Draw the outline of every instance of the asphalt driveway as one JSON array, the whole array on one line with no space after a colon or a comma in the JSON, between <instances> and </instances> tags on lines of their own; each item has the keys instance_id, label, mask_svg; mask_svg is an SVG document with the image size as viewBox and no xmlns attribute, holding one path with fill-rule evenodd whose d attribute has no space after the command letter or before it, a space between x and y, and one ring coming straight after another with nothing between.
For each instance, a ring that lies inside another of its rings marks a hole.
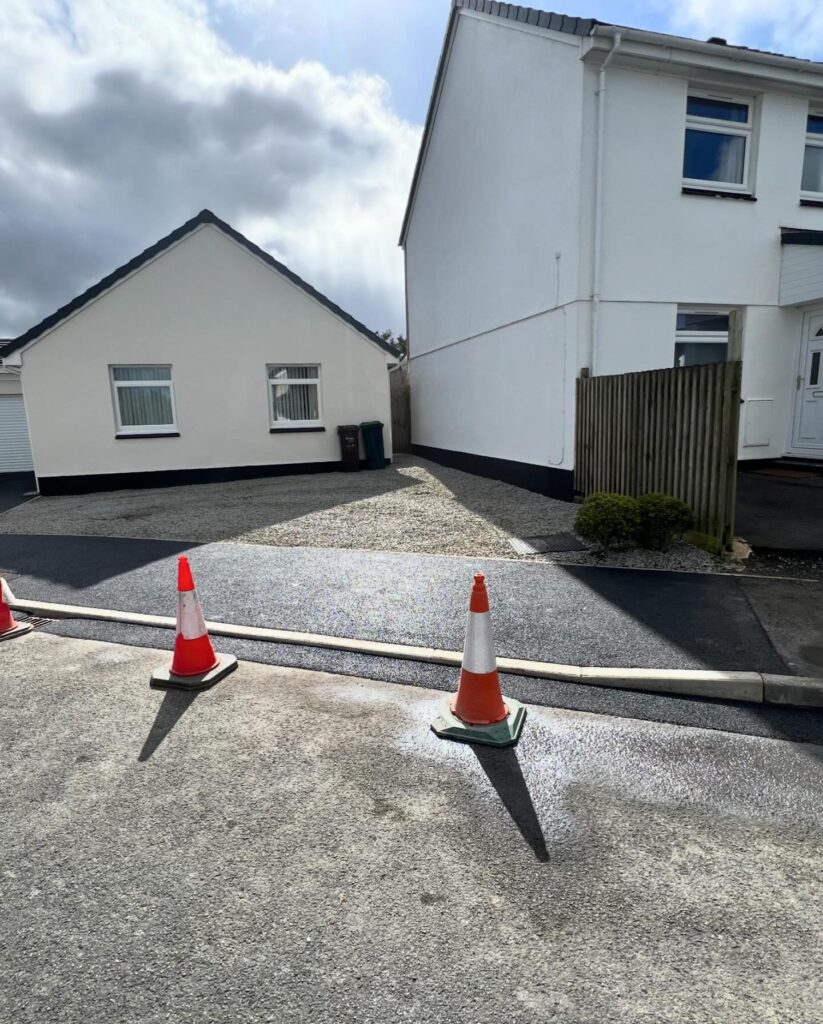
<instances>
[{"instance_id":1,"label":"asphalt driveway","mask_svg":"<svg viewBox=\"0 0 823 1024\"><path fill-rule=\"evenodd\" d=\"M181 543L85 537L0 536L0 567L12 580L17 597L158 614L172 614L176 606L176 555L188 550L207 617L220 621L448 649L462 649L467 599L473 573L479 569L488 576L499 655L580 665L662 668L700 668L786 672L786 666L769 641L736 577L656 572L394 553L296 548L275 548L236 544L185 545Z\"/></svg>"},{"instance_id":2,"label":"asphalt driveway","mask_svg":"<svg viewBox=\"0 0 823 1024\"><path fill-rule=\"evenodd\" d=\"M818 1024L821 961L819 895L823 881L823 749L769 740L530 707L519 747L494 752L435 739L427 726L442 695L427 690L243 664L224 684L198 697L150 691L146 678L165 653L36 635L4 645L0 692L0 835L3 926L0 966L0 1019L18 1024L195 1024L463 1022L722 1024L769 1021Z\"/></svg>"},{"instance_id":3,"label":"asphalt driveway","mask_svg":"<svg viewBox=\"0 0 823 1024\"><path fill-rule=\"evenodd\" d=\"M778 584L727 577L566 567L549 564L303 549L275 549L244 545L190 545L151 541L0 536L0 571L9 576L17 597L172 615L175 608L176 554L189 552L207 617L217 620L461 650L471 574L479 567L488 574L498 654L577 664L686 668L717 667L783 672L798 670L783 660L793 653L797 631L797 610L809 584ZM788 737L805 742L823 742L823 712L674 697L510 676L503 681L510 696L532 703L765 736ZM289 645L220 638L220 649L257 662L347 674L450 691L455 687L455 671L442 666ZM50 633L144 646L167 647L169 631L70 619L45 626ZM769 624L779 638L780 652L763 629L757 611L768 599ZM802 632L803 642L816 643L814 623L810 617Z\"/></svg>"},{"instance_id":4,"label":"asphalt driveway","mask_svg":"<svg viewBox=\"0 0 823 1024\"><path fill-rule=\"evenodd\" d=\"M776 467L768 470L739 472L738 477L736 520L736 532L759 552L813 556L823 555L823 476L818 472Z\"/></svg>"}]
</instances>

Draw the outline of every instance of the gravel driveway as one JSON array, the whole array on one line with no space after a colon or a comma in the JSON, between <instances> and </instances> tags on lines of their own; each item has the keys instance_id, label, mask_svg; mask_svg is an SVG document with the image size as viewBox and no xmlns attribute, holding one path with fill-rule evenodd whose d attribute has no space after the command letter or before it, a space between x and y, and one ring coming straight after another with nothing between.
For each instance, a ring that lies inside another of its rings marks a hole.
<instances>
[{"instance_id":1,"label":"gravel driveway","mask_svg":"<svg viewBox=\"0 0 823 1024\"><path fill-rule=\"evenodd\" d=\"M530 537L572 532L578 506L546 497L501 482L450 469L410 455L399 455L384 471L310 474L171 488L128 490L87 495L40 498L0 516L0 533L21 534L100 536L208 542L223 541L290 547L326 547L452 555L521 558L508 541L510 537ZM617 551L598 556L585 551L568 551L530 557L571 563L711 571L718 563L705 552L683 544L671 552Z\"/></svg>"},{"instance_id":2,"label":"gravel driveway","mask_svg":"<svg viewBox=\"0 0 823 1024\"><path fill-rule=\"evenodd\" d=\"M183 487L131 490L76 496L41 498L0 518L0 531L9 533L111 536L208 542L225 540L268 545L350 548L444 554L516 557L506 537L555 533L571 530L577 510L574 505L404 455L382 472L310 474Z\"/></svg>"}]
</instances>

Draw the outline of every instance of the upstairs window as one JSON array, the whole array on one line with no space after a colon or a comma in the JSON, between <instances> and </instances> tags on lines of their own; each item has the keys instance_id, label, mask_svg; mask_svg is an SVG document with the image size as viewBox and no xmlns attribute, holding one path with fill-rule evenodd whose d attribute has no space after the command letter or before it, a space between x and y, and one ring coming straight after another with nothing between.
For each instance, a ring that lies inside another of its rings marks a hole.
<instances>
[{"instance_id":1,"label":"upstairs window","mask_svg":"<svg viewBox=\"0 0 823 1024\"><path fill-rule=\"evenodd\" d=\"M110 371L113 391L117 436L154 434L173 434L177 432L171 365L130 365L126 366L112 366Z\"/></svg>"},{"instance_id":2,"label":"upstairs window","mask_svg":"<svg viewBox=\"0 0 823 1024\"><path fill-rule=\"evenodd\" d=\"M674 367L683 367L726 362L728 350L729 314L725 312L680 309L677 315Z\"/></svg>"},{"instance_id":3,"label":"upstairs window","mask_svg":"<svg viewBox=\"0 0 823 1024\"><path fill-rule=\"evenodd\" d=\"M807 118L806 141L801 186L801 191L805 194L820 198L823 193L823 112L814 113L810 112Z\"/></svg>"},{"instance_id":4,"label":"upstairs window","mask_svg":"<svg viewBox=\"0 0 823 1024\"><path fill-rule=\"evenodd\" d=\"M267 370L268 374L271 423L273 429L289 429L321 426L320 371L319 365L268 365Z\"/></svg>"},{"instance_id":5,"label":"upstairs window","mask_svg":"<svg viewBox=\"0 0 823 1024\"><path fill-rule=\"evenodd\" d=\"M709 95L689 94L687 101L687 110L683 168L684 184L696 187L718 186L727 191L746 191L748 186L750 155L752 136L752 116L753 104L752 100L730 99Z\"/></svg>"}]
</instances>

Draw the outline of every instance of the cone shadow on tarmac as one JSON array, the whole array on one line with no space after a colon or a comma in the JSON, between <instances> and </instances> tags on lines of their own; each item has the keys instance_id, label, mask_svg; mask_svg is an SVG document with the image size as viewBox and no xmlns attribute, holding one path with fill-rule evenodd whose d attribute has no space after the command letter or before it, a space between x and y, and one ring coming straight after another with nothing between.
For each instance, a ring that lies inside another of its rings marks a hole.
<instances>
[{"instance_id":1,"label":"cone shadow on tarmac","mask_svg":"<svg viewBox=\"0 0 823 1024\"><path fill-rule=\"evenodd\" d=\"M471 748L476 756L483 770L524 838L539 861L544 862L550 860L541 825L533 804L516 752L514 747L497 748L472 744Z\"/></svg>"},{"instance_id":2,"label":"cone shadow on tarmac","mask_svg":"<svg viewBox=\"0 0 823 1024\"><path fill-rule=\"evenodd\" d=\"M151 757L197 697L199 693L176 690L167 690L165 694L154 721L138 757L138 762L145 762Z\"/></svg>"}]
</instances>

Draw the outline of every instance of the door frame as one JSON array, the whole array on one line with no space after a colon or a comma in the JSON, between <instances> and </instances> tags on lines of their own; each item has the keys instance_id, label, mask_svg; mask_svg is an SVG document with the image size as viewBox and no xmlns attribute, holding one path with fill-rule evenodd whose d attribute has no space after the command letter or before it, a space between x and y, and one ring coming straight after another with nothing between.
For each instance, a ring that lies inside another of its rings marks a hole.
<instances>
[{"instance_id":1,"label":"door frame","mask_svg":"<svg viewBox=\"0 0 823 1024\"><path fill-rule=\"evenodd\" d=\"M801 400L802 388L799 381L804 377L808 351L811 340L809 336L809 324L811 319L817 317L823 317L823 306L818 306L804 311L801 329L801 334L794 381L793 396L793 415L791 421L791 429L787 454L817 458L823 460L823 444L816 447L801 447L795 443L799 433L802 402Z\"/></svg>"}]
</instances>

